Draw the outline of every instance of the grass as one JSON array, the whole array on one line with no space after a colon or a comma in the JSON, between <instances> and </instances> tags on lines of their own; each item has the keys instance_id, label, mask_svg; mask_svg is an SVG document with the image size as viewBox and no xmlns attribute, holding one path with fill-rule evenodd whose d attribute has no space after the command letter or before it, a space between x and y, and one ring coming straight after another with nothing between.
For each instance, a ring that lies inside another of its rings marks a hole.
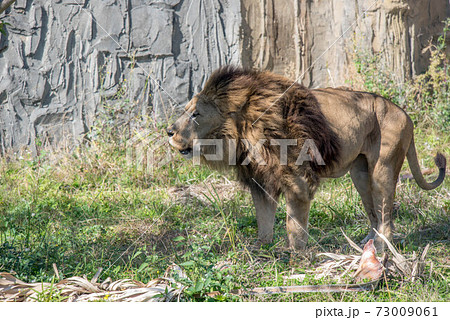
<instances>
[{"instance_id":1,"label":"grass","mask_svg":"<svg viewBox=\"0 0 450 320\"><path fill-rule=\"evenodd\" d=\"M0 171L0 271L15 271L23 281L55 281L51 264L55 263L63 276L82 275L93 276L99 267L105 269L100 278L131 278L145 282L162 275L169 264L176 263L184 268L189 277L186 299L193 301L215 300L236 301L448 301L450 219L448 215L450 204L450 184L447 179L440 188L426 193L413 183L401 182L397 190L397 208L395 212L396 244L404 252L417 251L432 242L425 278L416 283L403 282L399 279L390 279L388 287L368 293L323 294L319 293L279 295L259 297L239 297L228 294L232 289L295 284L296 280L284 280L282 276L314 270L318 262L315 254L326 251L337 252L348 251L340 227L355 241L361 240L368 231L367 220L358 195L348 176L324 182L311 208L309 246L303 256L291 257L286 248L284 200L277 211L274 243L259 250L251 249L257 237L256 221L250 195L218 174L178 158L150 176L127 165L119 149L114 153L108 145L92 146L74 154L44 155L39 158L11 161L1 160ZM450 138L441 136L436 143L438 132L429 131L425 134L419 130L417 145L425 167L433 168L432 155L438 149L450 155ZM332 283L330 279L315 280L311 273L302 284ZM219 290L224 295L209 299L206 293ZM216 264L227 261L229 268L222 270L215 268ZM184 195L188 187L192 191L190 196ZM53 300L47 294L42 300Z\"/></svg>"},{"instance_id":2,"label":"grass","mask_svg":"<svg viewBox=\"0 0 450 320\"><path fill-rule=\"evenodd\" d=\"M448 177L440 188L424 192L413 182L402 181L397 187L394 217L396 246L404 253L418 252L431 242L424 278L414 283L391 277L387 283L374 292L289 294L254 297L241 297L230 294L232 289L299 284L296 280L285 280L284 276L301 273L308 274L302 284L333 284L331 279L316 280L311 272L318 264L317 252L349 252L340 228L355 241L361 241L368 232L368 222L358 194L348 176L323 182L311 207L308 249L302 254L292 257L286 247L284 199L277 210L274 243L257 250L252 247L257 237L256 221L251 197L220 174L192 164L174 155L172 161L149 174L127 163L125 140L132 131L127 123L113 129L107 124L116 117L114 106L105 100L105 113L89 135L90 143L75 150L47 154L43 148L36 159L24 153L21 158L6 156L0 159L0 271L15 272L18 278L28 282L43 281L55 283L52 263L57 265L61 276L93 276L99 267L105 269L99 278L131 278L145 282L162 275L169 264L176 263L185 270L190 280L183 280L187 286L184 297L190 301L449 301L450 210L450 183ZM450 136L446 133L449 101L448 62L436 53L432 70L415 82L399 86L387 75L376 77L382 73L375 58L361 55L355 59L357 68L354 86L380 93L397 101L401 95L416 124L415 137L422 169L434 168L433 157L438 150L450 156ZM37 298L42 301L59 301L63 298L54 292L45 292ZM439 76L447 76L437 94L428 92ZM206 293L219 290L222 294L211 299ZM419 103L407 104L419 96ZM433 101L437 101L436 109L430 109ZM402 172L409 171L406 160ZM162 129L152 123L154 131ZM223 269L216 266L224 264L229 267Z\"/></svg>"}]
</instances>

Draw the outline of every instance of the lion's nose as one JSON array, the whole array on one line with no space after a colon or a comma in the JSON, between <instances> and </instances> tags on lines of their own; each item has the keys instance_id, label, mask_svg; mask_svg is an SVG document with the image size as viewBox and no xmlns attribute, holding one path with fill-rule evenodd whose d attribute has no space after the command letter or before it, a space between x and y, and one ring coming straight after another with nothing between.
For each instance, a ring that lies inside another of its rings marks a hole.
<instances>
[{"instance_id":1,"label":"lion's nose","mask_svg":"<svg viewBox=\"0 0 450 320\"><path fill-rule=\"evenodd\" d=\"M174 134L172 127L168 127L166 130L167 133L169 137L172 137Z\"/></svg>"}]
</instances>

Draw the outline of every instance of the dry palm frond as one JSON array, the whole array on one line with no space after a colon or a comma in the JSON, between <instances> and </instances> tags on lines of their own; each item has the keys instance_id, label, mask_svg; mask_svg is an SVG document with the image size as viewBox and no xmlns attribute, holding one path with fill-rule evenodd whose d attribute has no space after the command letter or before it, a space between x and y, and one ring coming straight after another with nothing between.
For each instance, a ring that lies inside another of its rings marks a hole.
<instances>
[{"instance_id":1,"label":"dry palm frond","mask_svg":"<svg viewBox=\"0 0 450 320\"><path fill-rule=\"evenodd\" d=\"M341 284L319 285L312 285L290 286L264 287L249 289L241 289L232 291L232 293L240 295L250 295L269 294L292 293L301 293L320 292L325 293L338 292L373 291L376 287L378 283L378 280L372 282L353 284Z\"/></svg>"},{"instance_id":2,"label":"dry palm frond","mask_svg":"<svg viewBox=\"0 0 450 320\"><path fill-rule=\"evenodd\" d=\"M417 257L414 251L412 257L408 258L398 252L392 244L384 235L379 233L374 229L377 234L386 244L388 248L391 252L393 256L392 260L387 261L393 265L399 274L404 277L413 281L422 275L425 265L425 258L428 252L430 245L428 244L424 249L420 257Z\"/></svg>"},{"instance_id":3,"label":"dry palm frond","mask_svg":"<svg viewBox=\"0 0 450 320\"><path fill-rule=\"evenodd\" d=\"M346 239L353 248L360 253L363 253L363 249L361 248L347 236L344 232L342 228L340 228L341 231Z\"/></svg>"},{"instance_id":4,"label":"dry palm frond","mask_svg":"<svg viewBox=\"0 0 450 320\"><path fill-rule=\"evenodd\" d=\"M386 244L393 256L389 260L387 255L380 259L376 257L375 252L371 252L370 257L371 262L370 266L365 266L366 269L361 269L361 256L357 255L347 255L331 253L322 253L317 256L323 256L328 258L314 271L317 272L316 278L331 277L339 280L351 271L355 271L353 277L360 279L362 274L369 275L368 278L373 279L382 276L382 270L389 271L390 274L396 275L413 281L422 275L425 265L425 258L430 246L426 246L419 258L414 252L411 257L407 257L398 252L392 244L384 235L380 234L375 230L379 236ZM363 253L363 250L358 246L341 230L351 247L355 248L358 252Z\"/></svg>"},{"instance_id":5,"label":"dry palm frond","mask_svg":"<svg viewBox=\"0 0 450 320\"><path fill-rule=\"evenodd\" d=\"M321 253L316 256L323 256L328 258L317 268L316 268L315 272L319 272L314 278L319 279L326 277L331 277L339 281L343 277L351 271L356 270L360 261L361 256L353 255L346 255L330 253ZM344 270L342 273L342 268Z\"/></svg>"},{"instance_id":6,"label":"dry palm frond","mask_svg":"<svg viewBox=\"0 0 450 320\"><path fill-rule=\"evenodd\" d=\"M19 280L9 273L4 272L0 273L0 301L37 301L39 295L51 290L56 293L66 301L128 301L132 302L145 301L171 301L179 299L184 287L178 280L187 277L178 265L172 265L167 269L164 277L153 280L146 284L132 279L125 279L112 282L110 278L101 283L96 283L99 272L94 277L91 281L82 277L72 277L61 281L56 284L46 283L26 283ZM172 277L175 273L177 281Z\"/></svg>"},{"instance_id":7,"label":"dry palm frond","mask_svg":"<svg viewBox=\"0 0 450 320\"><path fill-rule=\"evenodd\" d=\"M0 301L26 301L26 299L34 294L41 292L46 288L50 287L52 285L49 283L26 283L14 277L12 274L4 272L0 272Z\"/></svg>"}]
</instances>

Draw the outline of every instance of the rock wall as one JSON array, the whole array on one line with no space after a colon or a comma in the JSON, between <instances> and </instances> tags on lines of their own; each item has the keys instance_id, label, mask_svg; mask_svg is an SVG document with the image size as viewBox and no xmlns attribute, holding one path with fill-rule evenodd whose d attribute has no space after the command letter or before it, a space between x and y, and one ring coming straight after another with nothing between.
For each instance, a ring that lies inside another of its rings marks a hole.
<instances>
[{"instance_id":1,"label":"rock wall","mask_svg":"<svg viewBox=\"0 0 450 320\"><path fill-rule=\"evenodd\" d=\"M200 87L212 70L226 63L239 64L240 49L239 42L240 4L238 0L221 1L213 0L182 1L178 0L151 1L141 0L113 0L93 1L71 0L18 0L4 20L10 23L6 35L1 35L0 46L0 153L9 148L28 145L35 151L36 140L53 143L68 136L79 137L92 125L101 98L113 99L118 98L133 106L136 113L146 113L164 121L177 105L185 103Z\"/></svg>"},{"instance_id":2,"label":"rock wall","mask_svg":"<svg viewBox=\"0 0 450 320\"><path fill-rule=\"evenodd\" d=\"M132 108L134 113L148 115L164 122L200 89L211 72L221 65L230 63L270 70L296 79L311 87L343 85L351 62L351 52L355 45L366 50L383 53L387 64L398 76L400 81L423 71L427 65L428 58L421 50L442 31L441 21L450 16L450 3L446 0L344 0L102 0L17 0L13 7L7 10L1 19L9 23L6 34L0 37L0 154L9 149L29 145L34 152L37 141L55 144L68 137L78 138L91 127L101 104L101 99L118 100Z\"/></svg>"},{"instance_id":3,"label":"rock wall","mask_svg":"<svg viewBox=\"0 0 450 320\"><path fill-rule=\"evenodd\" d=\"M355 46L368 52L382 53L388 67L398 76L400 81L423 72L428 67L429 55L421 53L425 47L442 32L442 21L450 16L450 2L446 0L354 0L296 0L292 1L274 0L242 0L242 13L244 34L242 56L242 63L246 66L267 69L298 79L305 85L312 87L337 86L345 84L349 68L352 64L352 52Z\"/></svg>"}]
</instances>

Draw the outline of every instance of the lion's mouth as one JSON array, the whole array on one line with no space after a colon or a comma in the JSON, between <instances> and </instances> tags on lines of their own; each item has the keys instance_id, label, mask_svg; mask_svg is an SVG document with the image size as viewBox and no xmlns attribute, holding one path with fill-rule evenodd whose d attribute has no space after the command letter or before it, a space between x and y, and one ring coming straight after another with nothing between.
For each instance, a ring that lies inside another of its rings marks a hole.
<instances>
[{"instance_id":1,"label":"lion's mouth","mask_svg":"<svg viewBox=\"0 0 450 320\"><path fill-rule=\"evenodd\" d=\"M192 156L193 150L191 147L186 148L182 149L181 150L181 145L173 140L173 137L169 138L169 144L171 145L179 151L182 156L190 158Z\"/></svg>"}]
</instances>

